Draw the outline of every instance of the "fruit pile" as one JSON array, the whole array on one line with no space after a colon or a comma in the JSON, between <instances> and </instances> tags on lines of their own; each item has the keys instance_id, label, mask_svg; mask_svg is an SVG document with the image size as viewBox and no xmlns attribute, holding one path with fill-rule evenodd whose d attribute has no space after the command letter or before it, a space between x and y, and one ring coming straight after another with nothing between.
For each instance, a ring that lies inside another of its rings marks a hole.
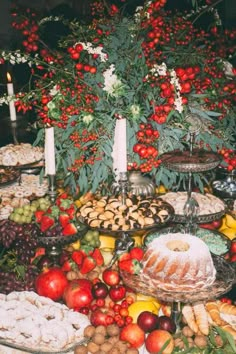
<instances>
[{"instance_id":1,"label":"fruit pile","mask_svg":"<svg viewBox=\"0 0 236 354\"><path fill-rule=\"evenodd\" d=\"M59 195L56 200L54 205L49 205L46 210L39 209L34 212L35 220L36 224L38 224L40 230L43 236L49 237L60 236L69 236L77 234L76 219L76 206L73 200L68 197L67 193L62 193L64 194Z\"/></svg>"},{"instance_id":2,"label":"fruit pile","mask_svg":"<svg viewBox=\"0 0 236 354\"><path fill-rule=\"evenodd\" d=\"M34 212L35 214L37 210L41 212L45 211L49 208L50 204L50 201L48 197L43 197L32 201L31 203L23 205L24 206L14 208L9 217L9 219L19 224L31 223L33 221L34 217Z\"/></svg>"}]
</instances>

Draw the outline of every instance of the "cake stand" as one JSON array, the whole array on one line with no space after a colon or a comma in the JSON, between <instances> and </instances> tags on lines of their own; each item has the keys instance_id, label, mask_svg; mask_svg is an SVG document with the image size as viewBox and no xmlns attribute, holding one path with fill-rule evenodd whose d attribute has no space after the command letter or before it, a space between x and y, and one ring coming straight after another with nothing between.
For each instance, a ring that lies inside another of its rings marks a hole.
<instances>
[{"instance_id":1,"label":"cake stand","mask_svg":"<svg viewBox=\"0 0 236 354\"><path fill-rule=\"evenodd\" d=\"M179 220L175 220L178 222L183 222L183 219L187 220L186 225L186 231L190 233L194 233L198 219L199 206L196 200L192 195L192 186L193 174L196 173L205 172L215 168L220 164L221 160L221 156L215 152L211 152L206 150L196 149L193 148L195 137L195 132L190 132L190 138L189 151L174 150L174 151L163 154L160 158L163 164L167 169L175 171L175 172L188 173L188 179L187 200L184 207L184 216ZM206 222L205 220L200 222Z\"/></svg>"},{"instance_id":2,"label":"cake stand","mask_svg":"<svg viewBox=\"0 0 236 354\"><path fill-rule=\"evenodd\" d=\"M213 284L200 289L194 289L190 291L182 291L166 290L156 284L154 280L149 277L148 279L142 272L138 275L133 275L124 271L121 271L121 276L125 285L136 291L145 295L154 297L162 301L171 303L173 312L172 316L175 321L177 329L178 328L181 315L181 303L193 303L199 301L207 301L221 296L231 290L232 286L236 283L236 277L235 270L222 256L211 255L216 269L216 278Z\"/></svg>"}]
</instances>

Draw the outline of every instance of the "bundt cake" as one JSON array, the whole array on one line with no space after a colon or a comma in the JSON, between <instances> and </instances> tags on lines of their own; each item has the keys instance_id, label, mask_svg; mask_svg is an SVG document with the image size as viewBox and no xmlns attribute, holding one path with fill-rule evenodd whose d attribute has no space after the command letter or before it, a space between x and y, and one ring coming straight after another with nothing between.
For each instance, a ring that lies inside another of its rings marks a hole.
<instances>
[{"instance_id":1,"label":"bundt cake","mask_svg":"<svg viewBox=\"0 0 236 354\"><path fill-rule=\"evenodd\" d=\"M153 240L147 247L142 262L143 267L142 272L142 277L147 281L151 281L152 285L155 285L161 289L169 291L190 291L196 289L201 289L212 284L214 281L216 276L216 272L210 252L207 245L201 240L198 237L187 234L177 233L165 234Z\"/></svg>"}]
</instances>

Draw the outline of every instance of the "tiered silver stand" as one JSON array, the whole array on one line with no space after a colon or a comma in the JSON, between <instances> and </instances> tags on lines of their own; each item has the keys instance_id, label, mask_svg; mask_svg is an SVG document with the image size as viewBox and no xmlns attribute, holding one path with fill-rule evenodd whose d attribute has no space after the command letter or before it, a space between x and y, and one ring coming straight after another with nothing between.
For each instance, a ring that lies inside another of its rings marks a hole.
<instances>
[{"instance_id":1,"label":"tiered silver stand","mask_svg":"<svg viewBox=\"0 0 236 354\"><path fill-rule=\"evenodd\" d=\"M175 321L178 330L180 329L181 307L181 303L190 303L198 301L206 301L218 297L227 292L231 289L235 281L235 272L228 262L225 261L223 257L213 256L214 265L217 271L216 281L213 284L202 289L184 292L167 291L160 289L154 284L147 285L146 281L139 278L131 277L126 274L123 274L123 278L127 285L145 294L154 296L161 300L169 302L172 304L172 316ZM173 222L184 224L185 233L195 234L197 223L204 223L219 219L225 212L224 210L218 213L207 215L199 215L199 206L192 193L192 181L194 173L202 173L214 169L220 164L221 160L220 156L213 152L211 153L207 152L205 160L204 155L204 150L193 149L195 137L195 133L190 132L190 137L189 156L191 157L195 155L200 156L199 162L188 162L193 160L189 159L189 161L183 162L176 162L176 157L177 151L164 154L161 157L162 163L167 169L182 173L188 173L188 181L187 200L184 207L184 215L174 215L172 219Z\"/></svg>"}]
</instances>

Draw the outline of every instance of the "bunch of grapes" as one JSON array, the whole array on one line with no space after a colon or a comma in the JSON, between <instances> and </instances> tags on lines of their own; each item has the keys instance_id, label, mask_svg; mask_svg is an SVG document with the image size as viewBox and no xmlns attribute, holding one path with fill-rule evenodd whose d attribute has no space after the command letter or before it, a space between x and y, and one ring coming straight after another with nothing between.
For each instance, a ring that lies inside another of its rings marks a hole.
<instances>
[{"instance_id":1,"label":"bunch of grapes","mask_svg":"<svg viewBox=\"0 0 236 354\"><path fill-rule=\"evenodd\" d=\"M1 271L0 274L0 293L7 294L8 294L13 291L35 291L34 283L36 277L39 273L38 269L35 266L31 265L26 266L28 267L24 267L24 276L19 276L19 275L16 271L12 270L6 271Z\"/></svg>"},{"instance_id":2,"label":"bunch of grapes","mask_svg":"<svg viewBox=\"0 0 236 354\"><path fill-rule=\"evenodd\" d=\"M10 220L7 219L5 220L0 221L0 243L3 247L8 249L14 247L15 247L15 243L21 240L20 242L25 239L26 240L24 241L28 243L28 249L30 246L35 253L35 248L37 247L36 238L38 230L37 226L36 225L32 223L28 224L19 224Z\"/></svg>"},{"instance_id":3,"label":"bunch of grapes","mask_svg":"<svg viewBox=\"0 0 236 354\"><path fill-rule=\"evenodd\" d=\"M5 220L1 220L0 223L0 244L2 244L4 248L9 248L15 240L19 233L22 232L22 226L17 224L14 222L7 219Z\"/></svg>"},{"instance_id":4,"label":"bunch of grapes","mask_svg":"<svg viewBox=\"0 0 236 354\"><path fill-rule=\"evenodd\" d=\"M29 223L27 224L31 223L34 217L34 212L37 210L47 210L51 203L48 197L43 197L36 200L33 200L30 204L26 204L20 207L15 207L9 217L10 220L20 224Z\"/></svg>"},{"instance_id":5,"label":"bunch of grapes","mask_svg":"<svg viewBox=\"0 0 236 354\"><path fill-rule=\"evenodd\" d=\"M37 248L38 243L36 239L33 238L29 235L25 235L24 237L20 237L16 239L13 245L14 248L16 253L18 262L24 264L29 264L31 259L34 257L36 248Z\"/></svg>"}]
</instances>

